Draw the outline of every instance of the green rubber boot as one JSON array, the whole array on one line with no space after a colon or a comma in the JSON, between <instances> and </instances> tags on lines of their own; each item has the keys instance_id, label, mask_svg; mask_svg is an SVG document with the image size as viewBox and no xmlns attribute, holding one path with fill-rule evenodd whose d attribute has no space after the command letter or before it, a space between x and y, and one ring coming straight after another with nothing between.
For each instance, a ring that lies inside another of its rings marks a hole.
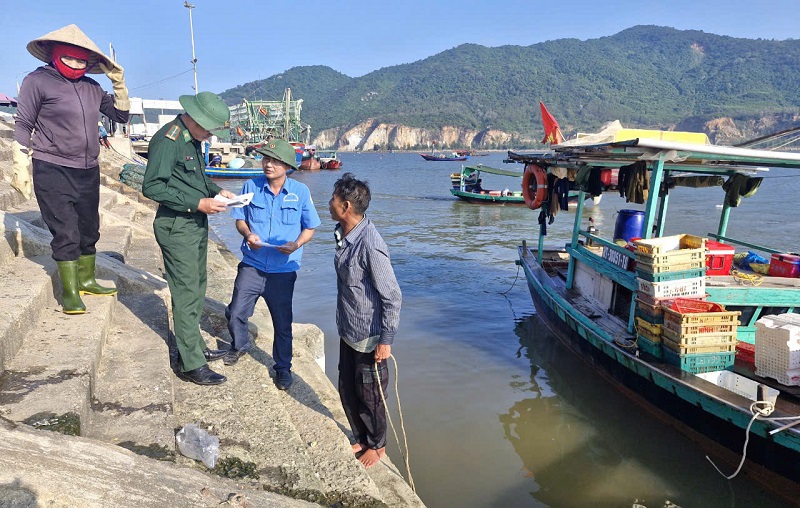
<instances>
[{"instance_id":1,"label":"green rubber boot","mask_svg":"<svg viewBox=\"0 0 800 508\"><path fill-rule=\"evenodd\" d=\"M86 308L80 297L78 286L78 261L57 261L59 274L62 284L62 306L64 314L81 314L86 312Z\"/></svg>"},{"instance_id":2,"label":"green rubber boot","mask_svg":"<svg viewBox=\"0 0 800 508\"><path fill-rule=\"evenodd\" d=\"M78 260L78 277L79 291L81 295L86 294L92 295L111 296L117 293L117 288L107 288L99 285L95 278L96 255L81 255Z\"/></svg>"}]
</instances>

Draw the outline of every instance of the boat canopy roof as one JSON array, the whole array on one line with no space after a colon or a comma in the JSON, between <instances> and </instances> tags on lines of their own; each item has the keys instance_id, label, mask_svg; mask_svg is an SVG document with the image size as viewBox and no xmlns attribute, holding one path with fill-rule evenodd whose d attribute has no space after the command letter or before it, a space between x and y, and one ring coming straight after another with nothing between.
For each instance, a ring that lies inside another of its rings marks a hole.
<instances>
[{"instance_id":1,"label":"boat canopy roof","mask_svg":"<svg viewBox=\"0 0 800 508\"><path fill-rule=\"evenodd\" d=\"M516 171L500 169L490 167L479 164L475 166L466 166L462 167L462 175L467 176L476 172L483 172L487 173L500 175L514 177L522 177L523 173L519 171Z\"/></svg>"},{"instance_id":2,"label":"boat canopy roof","mask_svg":"<svg viewBox=\"0 0 800 508\"><path fill-rule=\"evenodd\" d=\"M537 164L544 168L552 166L577 168L585 165L601 167L619 167L642 160L652 162L663 160L664 168L671 171L683 171L695 173L728 174L735 172L750 174L765 171L772 167L800 169L800 153L763 150L716 145L709 145L643 138L636 138L631 140L594 144L566 146L556 145L549 151L526 153L508 152L509 159L519 162Z\"/></svg>"}]
</instances>

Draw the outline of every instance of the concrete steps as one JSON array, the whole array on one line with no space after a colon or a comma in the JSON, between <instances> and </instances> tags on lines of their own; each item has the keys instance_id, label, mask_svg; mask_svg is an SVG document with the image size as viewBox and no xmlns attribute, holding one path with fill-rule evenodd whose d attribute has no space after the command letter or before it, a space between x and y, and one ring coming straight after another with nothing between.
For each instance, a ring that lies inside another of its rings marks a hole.
<instances>
[{"instance_id":1,"label":"concrete steps","mask_svg":"<svg viewBox=\"0 0 800 508\"><path fill-rule=\"evenodd\" d=\"M13 233L6 233L1 244L5 260L0 267L4 274L0 279L0 309L3 309L4 319L0 320L0 373L4 373L22 345L24 336L29 330L32 324L38 322L44 308L57 305L54 295L53 274L55 263L47 257L24 258L8 257L11 246L8 240Z\"/></svg>"},{"instance_id":2,"label":"concrete steps","mask_svg":"<svg viewBox=\"0 0 800 508\"><path fill-rule=\"evenodd\" d=\"M83 297L89 312L69 317L60 312L60 285L49 247L50 233L42 227L35 200L21 201L7 194L9 187L0 182L0 203L13 202L0 215L4 240L0 241L0 312L9 318L0 322L0 415L14 422L48 422L47 414L75 413L80 423L80 434L97 442L111 443L150 457L205 471L201 464L175 453L174 432L187 423L196 423L220 438L220 459L237 459L254 463L261 477L250 486L323 504L345 506L423 506L388 460L367 471L353 458L346 435L347 425L336 393L307 347L322 342L321 331L312 325L295 325L295 384L286 392L277 390L272 381L272 327L264 304L259 303L251 328L257 348L231 368L217 361L210 366L229 377L226 384L206 388L179 380L170 369L166 339L169 335L169 293L164 280L160 252L152 233L153 208L139 195L119 195L104 188L101 193L101 239L98 245L97 274L100 280L112 279L120 291L117 297ZM201 330L209 348L227 347L224 307L231 295L237 260L229 251L209 243L209 287ZM57 461L68 476L76 465ZM15 228L19 222L23 243L19 244ZM125 505L151 506L130 501Z\"/></svg>"},{"instance_id":3,"label":"concrete steps","mask_svg":"<svg viewBox=\"0 0 800 508\"><path fill-rule=\"evenodd\" d=\"M0 401L4 417L12 421L33 424L50 415L71 414L77 416L78 433L89 417L92 387L116 300L114 297L86 297L82 298L87 308L86 314L67 316L61 312L60 305L50 302L41 308L38 319L30 323L17 353L7 365L0 386Z\"/></svg>"},{"instance_id":4,"label":"concrete steps","mask_svg":"<svg viewBox=\"0 0 800 508\"><path fill-rule=\"evenodd\" d=\"M97 371L91 403L91 411L83 435L119 445L142 454L163 460L172 459L175 451L172 384L173 376L169 363L168 349L164 339L168 332L167 321L157 317L167 315L163 298L156 294L132 294L127 292L119 294L119 301L115 308L107 339Z\"/></svg>"}]
</instances>

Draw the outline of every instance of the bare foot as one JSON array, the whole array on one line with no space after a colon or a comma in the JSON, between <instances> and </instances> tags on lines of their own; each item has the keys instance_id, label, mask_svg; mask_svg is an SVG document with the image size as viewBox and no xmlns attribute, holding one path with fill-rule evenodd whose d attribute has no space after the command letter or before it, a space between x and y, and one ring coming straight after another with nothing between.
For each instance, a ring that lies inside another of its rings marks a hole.
<instances>
[{"instance_id":1,"label":"bare foot","mask_svg":"<svg viewBox=\"0 0 800 508\"><path fill-rule=\"evenodd\" d=\"M377 450L372 449L368 449L359 457L359 461L367 468L371 467L375 465L380 462L381 458L385 456L385 447Z\"/></svg>"},{"instance_id":2,"label":"bare foot","mask_svg":"<svg viewBox=\"0 0 800 508\"><path fill-rule=\"evenodd\" d=\"M366 449L366 447L360 443L356 443L351 445L351 448L354 454L358 454Z\"/></svg>"}]
</instances>

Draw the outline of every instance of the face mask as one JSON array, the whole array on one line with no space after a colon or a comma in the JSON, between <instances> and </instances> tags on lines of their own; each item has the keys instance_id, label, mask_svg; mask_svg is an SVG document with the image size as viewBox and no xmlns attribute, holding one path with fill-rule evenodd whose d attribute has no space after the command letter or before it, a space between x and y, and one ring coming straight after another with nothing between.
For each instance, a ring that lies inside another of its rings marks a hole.
<instances>
[{"instance_id":1,"label":"face mask","mask_svg":"<svg viewBox=\"0 0 800 508\"><path fill-rule=\"evenodd\" d=\"M91 52L83 48L78 47L66 44L55 44L51 52L52 61L57 70L65 77L72 80L78 79L84 76L88 69L88 63ZM75 69L68 66L60 60L65 56L87 61L87 66L82 69Z\"/></svg>"}]
</instances>

